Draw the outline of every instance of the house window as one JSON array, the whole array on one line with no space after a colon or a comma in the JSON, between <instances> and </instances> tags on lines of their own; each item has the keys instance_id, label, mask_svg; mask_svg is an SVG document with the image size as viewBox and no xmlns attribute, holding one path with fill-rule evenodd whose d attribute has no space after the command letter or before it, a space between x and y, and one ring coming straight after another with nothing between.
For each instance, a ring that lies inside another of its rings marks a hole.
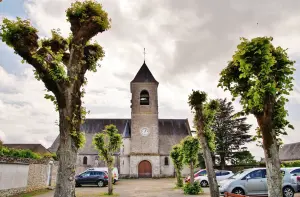
<instances>
[{"instance_id":1,"label":"house window","mask_svg":"<svg viewBox=\"0 0 300 197\"><path fill-rule=\"evenodd\" d=\"M149 94L147 90L142 90L140 94L140 105L149 105Z\"/></svg>"},{"instance_id":2,"label":"house window","mask_svg":"<svg viewBox=\"0 0 300 197\"><path fill-rule=\"evenodd\" d=\"M170 158L166 157L164 159L164 165L169 165L169 159Z\"/></svg>"},{"instance_id":3,"label":"house window","mask_svg":"<svg viewBox=\"0 0 300 197\"><path fill-rule=\"evenodd\" d=\"M87 157L85 155L83 158L83 165L87 165Z\"/></svg>"},{"instance_id":4,"label":"house window","mask_svg":"<svg viewBox=\"0 0 300 197\"><path fill-rule=\"evenodd\" d=\"M99 160L99 156L95 156L95 160Z\"/></svg>"}]
</instances>

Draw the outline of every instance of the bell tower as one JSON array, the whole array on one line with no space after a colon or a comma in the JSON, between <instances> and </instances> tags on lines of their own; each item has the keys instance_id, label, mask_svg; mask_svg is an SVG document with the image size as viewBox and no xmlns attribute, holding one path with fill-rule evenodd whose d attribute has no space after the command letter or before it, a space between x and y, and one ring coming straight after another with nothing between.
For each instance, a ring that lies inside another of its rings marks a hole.
<instances>
[{"instance_id":1,"label":"bell tower","mask_svg":"<svg viewBox=\"0 0 300 197\"><path fill-rule=\"evenodd\" d=\"M134 154L144 154L142 153L158 154L159 141L158 120L158 93L157 95L158 83L155 79L144 61L144 62L140 69L133 80L131 81L130 88L132 96L131 103L131 153Z\"/></svg>"}]
</instances>

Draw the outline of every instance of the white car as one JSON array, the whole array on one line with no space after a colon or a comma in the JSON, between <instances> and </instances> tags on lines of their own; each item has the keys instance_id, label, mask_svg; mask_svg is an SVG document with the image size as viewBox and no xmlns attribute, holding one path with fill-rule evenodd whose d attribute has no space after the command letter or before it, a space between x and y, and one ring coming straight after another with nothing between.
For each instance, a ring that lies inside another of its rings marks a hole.
<instances>
[{"instance_id":1,"label":"white car","mask_svg":"<svg viewBox=\"0 0 300 197\"><path fill-rule=\"evenodd\" d=\"M116 183L118 181L119 175L118 170L115 166L112 171L112 175L114 179L114 182L112 183ZM99 167L95 168L91 168L87 169L89 171L95 170L104 171L108 173L108 167Z\"/></svg>"},{"instance_id":2,"label":"white car","mask_svg":"<svg viewBox=\"0 0 300 197\"><path fill-rule=\"evenodd\" d=\"M291 176L291 181L293 184L297 184L299 182L300 172L300 167L291 167L289 168L280 168L283 169L287 170L290 174Z\"/></svg>"},{"instance_id":3,"label":"white car","mask_svg":"<svg viewBox=\"0 0 300 197\"><path fill-rule=\"evenodd\" d=\"M215 172L216 174L216 176L217 182L227 179L234 175L232 171L224 170L219 170ZM205 176L200 176L195 178L195 182L196 181L200 182L201 187L208 187L209 185L209 183L207 175Z\"/></svg>"}]
</instances>

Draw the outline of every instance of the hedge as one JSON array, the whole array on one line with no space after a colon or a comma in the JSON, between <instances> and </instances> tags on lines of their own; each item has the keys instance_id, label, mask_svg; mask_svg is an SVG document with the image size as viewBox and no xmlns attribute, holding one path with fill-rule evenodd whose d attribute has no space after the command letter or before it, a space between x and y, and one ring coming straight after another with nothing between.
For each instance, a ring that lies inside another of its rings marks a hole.
<instances>
[{"instance_id":1,"label":"hedge","mask_svg":"<svg viewBox=\"0 0 300 197\"><path fill-rule=\"evenodd\" d=\"M0 146L0 157L3 156L14 157L23 158L40 159L47 157L50 158L54 158L52 159L57 160L56 154L52 154L50 153L42 155L37 153L35 153L28 149L19 149L9 148L4 146Z\"/></svg>"}]
</instances>

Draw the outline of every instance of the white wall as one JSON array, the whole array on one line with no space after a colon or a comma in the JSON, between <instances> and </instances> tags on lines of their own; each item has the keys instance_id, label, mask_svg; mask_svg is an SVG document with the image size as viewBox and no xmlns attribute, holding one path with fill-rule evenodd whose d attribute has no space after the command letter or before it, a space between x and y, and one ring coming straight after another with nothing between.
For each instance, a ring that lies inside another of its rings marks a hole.
<instances>
[{"instance_id":1,"label":"white wall","mask_svg":"<svg viewBox=\"0 0 300 197\"><path fill-rule=\"evenodd\" d=\"M173 162L172 162L170 157L168 156L162 156L160 157L161 171L161 175L162 177L167 176L167 177L172 176L174 176L174 167ZM167 166L166 164L165 166L165 157L167 157L169 161Z\"/></svg>"},{"instance_id":2,"label":"white wall","mask_svg":"<svg viewBox=\"0 0 300 197\"><path fill-rule=\"evenodd\" d=\"M0 163L0 190L5 189L17 188L26 187L28 178L29 165L17 164L6 164Z\"/></svg>"},{"instance_id":3,"label":"white wall","mask_svg":"<svg viewBox=\"0 0 300 197\"><path fill-rule=\"evenodd\" d=\"M124 138L122 139L121 152L120 150L122 156L123 155L129 155L130 153L131 148L130 150L131 141L130 138Z\"/></svg>"},{"instance_id":4,"label":"white wall","mask_svg":"<svg viewBox=\"0 0 300 197\"><path fill-rule=\"evenodd\" d=\"M120 159L120 174L123 175L129 175L130 171L130 157L128 156L121 156Z\"/></svg>"}]
</instances>

